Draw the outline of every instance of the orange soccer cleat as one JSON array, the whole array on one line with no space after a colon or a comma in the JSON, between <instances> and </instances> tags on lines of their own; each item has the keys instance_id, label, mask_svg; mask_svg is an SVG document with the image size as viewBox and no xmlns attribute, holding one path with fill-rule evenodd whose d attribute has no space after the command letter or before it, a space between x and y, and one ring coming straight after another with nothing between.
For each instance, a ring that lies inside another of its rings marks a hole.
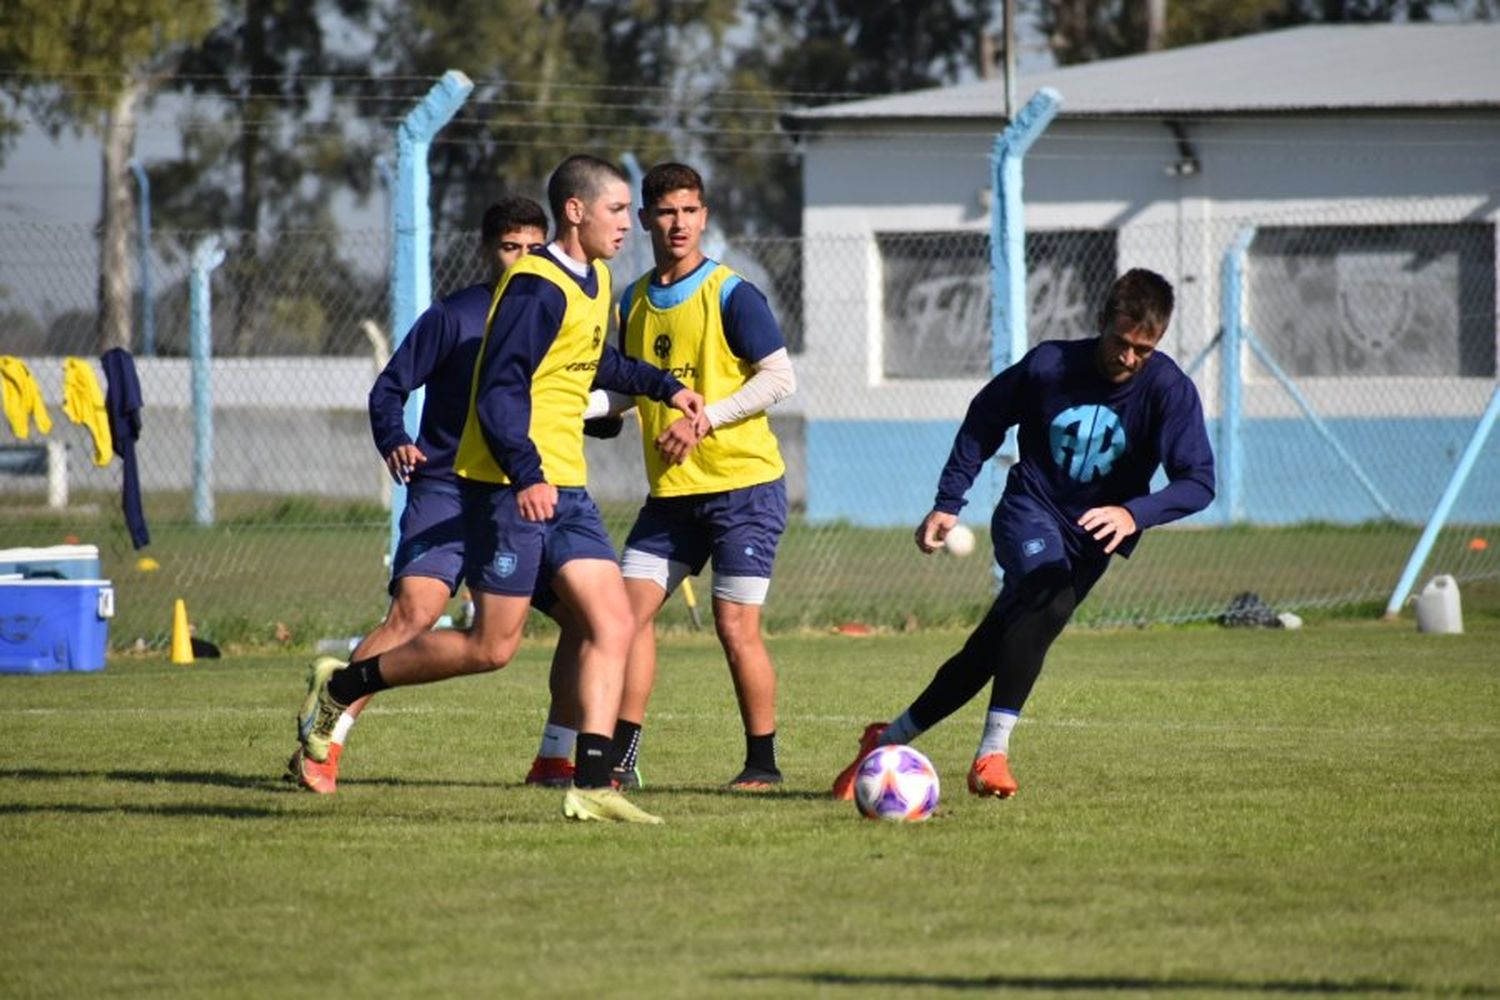
<instances>
[{"instance_id":1,"label":"orange soccer cleat","mask_svg":"<svg viewBox=\"0 0 1500 1000\"><path fill-rule=\"evenodd\" d=\"M851 801L854 794L853 790L855 775L859 765L868 754L876 748L879 738L889 724L885 722L873 722L868 725L861 736L858 753L853 761L839 773L833 784L832 795L836 800Z\"/></svg>"},{"instance_id":2,"label":"orange soccer cleat","mask_svg":"<svg viewBox=\"0 0 1500 1000\"><path fill-rule=\"evenodd\" d=\"M1006 754L997 752L981 756L975 759L968 773L967 782L970 792L977 796L987 796L1003 799L1013 797L1018 790L1018 786L1009 769Z\"/></svg>"},{"instance_id":3,"label":"orange soccer cleat","mask_svg":"<svg viewBox=\"0 0 1500 1000\"><path fill-rule=\"evenodd\" d=\"M571 785L575 769L574 763L566 757L550 757L536 756L523 782L528 785L556 788L565 788Z\"/></svg>"},{"instance_id":4,"label":"orange soccer cleat","mask_svg":"<svg viewBox=\"0 0 1500 1000\"><path fill-rule=\"evenodd\" d=\"M299 765L298 784L303 788L318 794L332 794L336 792L339 762L343 748L341 743L329 743L327 760L319 763L302 753Z\"/></svg>"}]
</instances>

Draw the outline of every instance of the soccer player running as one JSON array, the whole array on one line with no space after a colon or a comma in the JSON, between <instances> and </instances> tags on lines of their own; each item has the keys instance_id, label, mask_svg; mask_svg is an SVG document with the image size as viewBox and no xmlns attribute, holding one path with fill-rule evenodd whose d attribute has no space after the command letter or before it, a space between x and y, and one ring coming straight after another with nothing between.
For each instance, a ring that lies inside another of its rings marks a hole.
<instances>
[{"instance_id":1,"label":"soccer player running","mask_svg":"<svg viewBox=\"0 0 1500 1000\"><path fill-rule=\"evenodd\" d=\"M1132 269L1116 280L1099 312L1097 339L1043 342L991 381L973 398L939 479L934 508L916 529L916 544L926 554L936 550L953 527L981 465L997 451L1009 427L1018 426L1019 453L990 524L995 557L1005 574L997 600L960 651L943 664L915 701L891 723L871 723L861 736L859 756L834 781L833 796L848 800L859 761L877 745L906 744L965 705L989 681L994 680L983 734L966 782L973 795L1009 798L1018 788L1008 765L1010 736L1051 644L1105 570L1112 553L1129 556L1144 530L1204 509L1214 496L1214 463L1195 386L1171 358L1156 350L1170 321L1175 298L1170 283L1150 270ZM1166 469L1167 485L1153 493L1149 485L1158 465Z\"/></svg>"},{"instance_id":2,"label":"soccer player running","mask_svg":"<svg viewBox=\"0 0 1500 1000\"><path fill-rule=\"evenodd\" d=\"M392 478L408 488L390 582L391 603L385 619L356 646L350 657L357 661L391 649L434 627L462 578L464 552L458 481L452 463L465 420L473 367L497 285L512 263L546 240L547 218L542 208L529 198L511 196L486 208L480 227L480 255L489 273L486 278L433 304L417 320L376 380L369 395L369 417L374 440ZM570 635L561 641L553 669L553 706L539 751L526 777L527 783L563 787L572 780L574 735L569 708L577 702L571 686ZM326 762L315 762L296 752L289 764L289 776L305 788L321 794L334 794L343 747L368 698L350 704L335 725ZM423 386L428 390L416 443L406 433L403 407L410 393Z\"/></svg>"},{"instance_id":3,"label":"soccer player running","mask_svg":"<svg viewBox=\"0 0 1500 1000\"><path fill-rule=\"evenodd\" d=\"M697 423L650 399L638 402L649 494L626 541L621 564L636 624L615 738L615 778L624 788L640 784L636 763L642 726L657 667L653 619L671 592L713 558L713 617L732 677L745 730L746 756L742 771L729 784L736 790L764 790L782 782L775 755L775 671L761 636L761 608L767 596L775 553L788 516L784 465L765 411L795 390L795 380L783 337L762 293L728 267L706 256L700 247L708 219L702 177L688 165L663 162L643 176L640 221L651 237L655 267L626 290L619 303L623 350L629 356L658 363L708 399L706 424Z\"/></svg>"},{"instance_id":4,"label":"soccer player running","mask_svg":"<svg viewBox=\"0 0 1500 1000\"><path fill-rule=\"evenodd\" d=\"M577 680L579 717L573 785L565 794L562 812L570 819L660 823L611 787L609 754L633 623L618 564L598 510L588 495L581 433L591 386L667 401L694 420L702 417L702 398L662 370L623 356L605 341L611 303L610 272L599 262L615 255L629 229L630 188L618 168L594 157L576 154L559 164L549 181L548 194L556 229L553 243L516 261L498 287L475 366L466 417L454 462L460 485L464 540L464 574L476 602L472 628L423 632L397 648L343 665L327 657L314 662L297 723L305 757L326 761L334 727L343 710L362 697L393 687L500 669L514 657L534 592L544 583L549 586L579 629Z\"/></svg>"}]
</instances>

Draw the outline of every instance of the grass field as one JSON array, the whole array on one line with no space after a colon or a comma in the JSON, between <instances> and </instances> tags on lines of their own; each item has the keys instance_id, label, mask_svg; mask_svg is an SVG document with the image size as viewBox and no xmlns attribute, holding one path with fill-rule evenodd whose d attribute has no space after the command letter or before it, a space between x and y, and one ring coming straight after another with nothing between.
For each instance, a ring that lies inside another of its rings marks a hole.
<instances>
[{"instance_id":1,"label":"grass field","mask_svg":"<svg viewBox=\"0 0 1500 1000\"><path fill-rule=\"evenodd\" d=\"M990 992L1026 996L1500 996L1500 618L1478 615L1464 636L1418 636L1411 626L1333 620L1298 632L1173 628L1068 631L1059 642L1012 746L1022 792L1013 802L978 802L961 790L982 707L977 703L920 742L945 777L945 797L935 820L911 828L870 823L822 794L866 722L900 709L963 635L949 630L872 637L778 636L771 643L781 671L782 792L751 799L719 791L742 751L727 677L711 640L680 636L664 644L662 683L644 743L642 804L667 818L663 828L584 828L559 818L560 793L520 786L544 714L546 645L533 642L504 674L383 694L354 734L337 797L297 794L275 779L289 749L301 658L265 654L174 668L155 657L117 658L103 674L0 678L0 992L7 996L351 996L936 997Z\"/></svg>"}]
</instances>

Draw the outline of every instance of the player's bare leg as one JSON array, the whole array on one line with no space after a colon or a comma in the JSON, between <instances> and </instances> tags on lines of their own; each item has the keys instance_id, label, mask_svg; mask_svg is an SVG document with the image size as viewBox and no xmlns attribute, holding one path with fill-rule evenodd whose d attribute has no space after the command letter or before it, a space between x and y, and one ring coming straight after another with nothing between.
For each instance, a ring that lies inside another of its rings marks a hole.
<instances>
[{"instance_id":1,"label":"player's bare leg","mask_svg":"<svg viewBox=\"0 0 1500 1000\"><path fill-rule=\"evenodd\" d=\"M349 656L352 663L386 652L430 630L442 614L451 595L447 582L433 577L408 576L397 578L395 595L382 622L365 635ZM330 794L336 791L337 773L343 746L355 722L369 701L368 696L358 699L344 710L332 731L327 759L321 763L305 759L300 752L294 753L288 767L289 776L303 787L321 794Z\"/></svg>"},{"instance_id":2,"label":"player's bare leg","mask_svg":"<svg viewBox=\"0 0 1500 1000\"><path fill-rule=\"evenodd\" d=\"M739 603L715 596L713 606L717 634L724 650L735 689L747 739L747 758L744 771L731 782L731 787L741 790L763 790L781 782L774 752L776 684L775 671L761 633L761 609L760 605Z\"/></svg>"},{"instance_id":3,"label":"player's bare leg","mask_svg":"<svg viewBox=\"0 0 1500 1000\"><path fill-rule=\"evenodd\" d=\"M468 631L445 630L426 632L387 652L343 666L325 657L314 663L308 694L299 713L299 732L305 757L319 763L326 761L332 732L341 713L357 699L390 687L429 683L460 675L498 670L510 662L518 648L530 601L529 596L505 596L475 591L475 625Z\"/></svg>"},{"instance_id":4,"label":"player's bare leg","mask_svg":"<svg viewBox=\"0 0 1500 1000\"><path fill-rule=\"evenodd\" d=\"M576 559L565 563L554 578L554 589L579 623L578 674L579 725L573 788L564 796L563 813L569 819L659 823L658 819L635 806L610 787L611 737L619 709L627 657L635 627L619 566L613 560Z\"/></svg>"},{"instance_id":5,"label":"player's bare leg","mask_svg":"<svg viewBox=\"0 0 1500 1000\"><path fill-rule=\"evenodd\" d=\"M667 596L666 590L653 580L627 577L624 583L635 624L626 668L619 714L614 733L612 759L615 783L622 787L639 787L640 777L636 764L640 734L654 683L657 665L657 653L654 621Z\"/></svg>"}]
</instances>

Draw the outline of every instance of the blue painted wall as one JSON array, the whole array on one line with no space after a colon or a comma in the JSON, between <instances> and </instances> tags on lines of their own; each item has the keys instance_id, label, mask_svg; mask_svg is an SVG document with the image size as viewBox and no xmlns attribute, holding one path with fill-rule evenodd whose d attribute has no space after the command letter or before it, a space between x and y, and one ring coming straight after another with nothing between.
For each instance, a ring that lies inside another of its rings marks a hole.
<instances>
[{"instance_id":1,"label":"blue painted wall","mask_svg":"<svg viewBox=\"0 0 1500 1000\"><path fill-rule=\"evenodd\" d=\"M930 510L939 474L959 424L946 421L809 421L806 428L808 518L815 522L842 520L865 527L913 527ZM1244 515L1248 523L1274 525L1313 520L1356 524L1381 518L1380 508L1311 426L1301 419L1251 420L1243 424L1245 475ZM1422 418L1332 419L1325 422L1358 463L1402 521L1420 525L1427 520L1475 426L1476 418ZM1490 442L1456 504L1449 523L1500 523L1500 443ZM989 466L971 491L963 520L975 525L986 524L996 498ZM1222 516L1217 503L1186 523L1218 524ZM1217 441L1217 427L1210 421L1210 435Z\"/></svg>"}]
</instances>

